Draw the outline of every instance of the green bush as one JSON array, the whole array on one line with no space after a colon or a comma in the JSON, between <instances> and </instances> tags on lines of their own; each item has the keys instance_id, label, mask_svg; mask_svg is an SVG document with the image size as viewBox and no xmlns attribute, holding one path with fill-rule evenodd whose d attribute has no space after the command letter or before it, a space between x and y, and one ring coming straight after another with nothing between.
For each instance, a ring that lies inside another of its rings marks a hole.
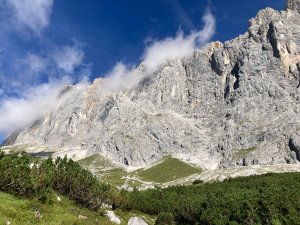
<instances>
[{"instance_id":1,"label":"green bush","mask_svg":"<svg viewBox=\"0 0 300 225\"><path fill-rule=\"evenodd\" d=\"M114 189L109 185L101 183L88 171L83 168L76 162L63 158L40 160L34 158L26 154L19 154L5 155L0 150L0 191L8 192L18 196L33 197L43 201L50 200L53 191L64 195L86 207L98 211L103 203L111 203L114 209L120 208L125 211L139 211L147 214L158 215L156 224L232 224L291 224L300 225L300 198L299 194L300 178L300 173L267 174L262 176L242 177L234 179L229 179L222 182L206 183L201 185L179 186L164 188L158 188L141 191L135 188L132 192Z\"/></svg>"},{"instance_id":2,"label":"green bush","mask_svg":"<svg viewBox=\"0 0 300 225\"><path fill-rule=\"evenodd\" d=\"M174 215L171 213L170 213L163 212L159 214L156 220L155 225L171 225L175 224L174 221Z\"/></svg>"},{"instance_id":3,"label":"green bush","mask_svg":"<svg viewBox=\"0 0 300 225\"><path fill-rule=\"evenodd\" d=\"M126 210L137 210L147 214L159 215L162 211L174 215L175 224L280 224L300 224L300 198L298 191L300 184L300 173L284 173L282 174L269 174L260 176L244 177L227 180L223 182L207 183L202 185L192 186L181 186L165 188L163 189L159 188L142 191L135 190L122 195L124 200L116 206ZM165 217L162 216L158 221Z\"/></svg>"},{"instance_id":4,"label":"green bush","mask_svg":"<svg viewBox=\"0 0 300 225\"><path fill-rule=\"evenodd\" d=\"M66 157L62 159L57 157L54 164L55 166L55 173L53 185L53 189L62 194L70 198L75 200L79 203L89 208L94 209L99 209L103 203L107 203L109 201L111 186L103 183L100 183L98 180L92 173L87 170L83 168L76 162L69 160Z\"/></svg>"},{"instance_id":5,"label":"green bush","mask_svg":"<svg viewBox=\"0 0 300 225\"><path fill-rule=\"evenodd\" d=\"M38 173L38 165L37 161L36 161L26 154L18 155L5 155L1 153L0 160L0 190L5 191L18 196L29 197L35 196L39 197L43 196L50 191L51 184L47 183L43 184L43 175Z\"/></svg>"},{"instance_id":6,"label":"green bush","mask_svg":"<svg viewBox=\"0 0 300 225\"><path fill-rule=\"evenodd\" d=\"M9 155L5 155L0 151L0 190L22 197L35 197L40 200L45 201L51 197L52 190L64 195L89 208L95 210L99 209L103 203L109 202L111 191L110 185L100 183L96 177L92 175L92 173L82 167L76 162L67 159L66 157L53 160L51 157L46 160L38 160L24 153L19 155L15 154Z\"/></svg>"},{"instance_id":7,"label":"green bush","mask_svg":"<svg viewBox=\"0 0 300 225\"><path fill-rule=\"evenodd\" d=\"M202 184L204 182L201 180L194 180L192 183L193 185Z\"/></svg>"}]
</instances>

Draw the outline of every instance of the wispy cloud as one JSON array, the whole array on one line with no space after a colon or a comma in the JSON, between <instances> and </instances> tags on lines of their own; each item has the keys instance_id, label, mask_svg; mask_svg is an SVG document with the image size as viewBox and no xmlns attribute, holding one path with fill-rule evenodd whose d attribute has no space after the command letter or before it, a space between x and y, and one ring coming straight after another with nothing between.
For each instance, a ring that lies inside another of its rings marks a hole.
<instances>
[{"instance_id":1,"label":"wispy cloud","mask_svg":"<svg viewBox=\"0 0 300 225\"><path fill-rule=\"evenodd\" d=\"M68 93L61 95L62 90L68 85L70 85L73 81L71 77L66 76L60 79L55 79L50 81L50 82L31 87L23 91L22 97L7 97L1 100L0 109L0 134L9 134L17 130L25 127L31 124L37 120L50 113L53 112L66 101L67 101L69 96ZM83 80L75 86L73 87L79 90L77 91L82 91L86 89L89 84L86 80Z\"/></svg>"},{"instance_id":2,"label":"wispy cloud","mask_svg":"<svg viewBox=\"0 0 300 225\"><path fill-rule=\"evenodd\" d=\"M84 51L79 45L73 44L75 45L55 46L53 50L44 51L44 53L34 52L30 52L25 55L14 55L9 57L4 60L6 62L6 67L0 66L0 89L5 90L6 93L12 92L9 90L14 90L15 94L19 95L25 89L30 88L30 86L45 82L52 79L60 79L64 76L69 76L73 77L73 82L79 82L84 79L88 80L92 72L91 69L92 64L84 63Z\"/></svg>"},{"instance_id":3,"label":"wispy cloud","mask_svg":"<svg viewBox=\"0 0 300 225\"><path fill-rule=\"evenodd\" d=\"M153 41L145 48L142 58L142 69L138 71L134 69L135 67L131 65L126 65L120 62L113 68L111 72L107 74L107 78L104 84L104 90L116 91L124 89L128 89L136 86L139 82L142 79L150 74L162 64L169 60L178 58L189 57L193 52L197 48L199 48L211 40L215 32L216 26L215 22L215 18L212 14L209 9L207 9L202 19L204 24L203 28L198 31L192 31L190 35L185 36L180 30L175 37L169 37L163 40Z\"/></svg>"},{"instance_id":4,"label":"wispy cloud","mask_svg":"<svg viewBox=\"0 0 300 225\"><path fill-rule=\"evenodd\" d=\"M79 47L75 46L64 46L64 47L56 49L51 56L51 57L55 63L58 68L69 74L74 72L74 69L80 65L81 65L84 58L84 52Z\"/></svg>"},{"instance_id":5,"label":"wispy cloud","mask_svg":"<svg viewBox=\"0 0 300 225\"><path fill-rule=\"evenodd\" d=\"M63 99L58 99L58 94L64 86L74 83L80 83L79 86L87 86L90 73L90 65L84 63L84 53L82 47L75 45L59 46L53 45L55 50L45 49L40 52L33 52L25 53L25 55L19 54L9 55L5 53L11 49L6 49L2 58L5 59L5 68L0 62L0 133L5 136L16 130L23 128L29 125L46 114L55 110L58 105L62 103Z\"/></svg>"},{"instance_id":6,"label":"wispy cloud","mask_svg":"<svg viewBox=\"0 0 300 225\"><path fill-rule=\"evenodd\" d=\"M43 29L47 27L49 24L54 0L5 0L7 8L11 12L10 14L11 18L10 22L11 22L17 27L23 29L28 29L39 35Z\"/></svg>"},{"instance_id":7,"label":"wispy cloud","mask_svg":"<svg viewBox=\"0 0 300 225\"><path fill-rule=\"evenodd\" d=\"M177 15L176 17L182 25L184 25L190 29L191 30L193 30L195 27L193 22L188 15L185 10L182 6L180 2L177 0L172 0L168 2L174 10Z\"/></svg>"},{"instance_id":8,"label":"wispy cloud","mask_svg":"<svg viewBox=\"0 0 300 225\"><path fill-rule=\"evenodd\" d=\"M39 74L43 72L47 67L47 60L45 59L41 56L37 54L29 53L26 56L19 59L16 59L14 63L15 65L15 72L21 76L19 79L21 81L29 81L33 79L36 79Z\"/></svg>"},{"instance_id":9,"label":"wispy cloud","mask_svg":"<svg viewBox=\"0 0 300 225\"><path fill-rule=\"evenodd\" d=\"M72 44L64 45L58 45L49 38L44 37L44 31L50 24L51 16L54 0L0 0L0 89L0 133L7 135L17 129L25 127L46 114L54 110L61 101L57 97L59 92L65 85L77 83L77 87L84 87L88 84L91 73L91 64L85 62L83 44L79 42L74 38L71 41ZM28 50L24 43L32 44L36 40L38 40L32 49ZM23 43L19 46L20 42L17 38ZM13 36L17 39L11 38Z\"/></svg>"},{"instance_id":10,"label":"wispy cloud","mask_svg":"<svg viewBox=\"0 0 300 225\"><path fill-rule=\"evenodd\" d=\"M67 78L63 78L65 79L52 81L50 83L44 84L24 90L22 97L13 97L2 99L0 107L0 132L8 134L16 130L24 127L30 124L45 114L50 112L56 108L59 103L58 96L60 90L66 85L70 83L70 80Z\"/></svg>"},{"instance_id":11,"label":"wispy cloud","mask_svg":"<svg viewBox=\"0 0 300 225\"><path fill-rule=\"evenodd\" d=\"M26 58L25 59L25 64L27 64L30 70L35 73L38 73L42 71L46 68L46 62L43 58L36 54L28 54Z\"/></svg>"}]
</instances>

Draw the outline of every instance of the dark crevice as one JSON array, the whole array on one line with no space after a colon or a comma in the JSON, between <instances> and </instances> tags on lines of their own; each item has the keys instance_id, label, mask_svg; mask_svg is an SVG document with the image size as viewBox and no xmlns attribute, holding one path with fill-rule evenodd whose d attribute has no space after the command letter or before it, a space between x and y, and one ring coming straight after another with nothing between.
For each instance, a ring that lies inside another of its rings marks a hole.
<instances>
[{"instance_id":1,"label":"dark crevice","mask_svg":"<svg viewBox=\"0 0 300 225\"><path fill-rule=\"evenodd\" d=\"M270 23L269 25L269 29L267 33L267 38L269 41L272 47L273 51L273 56L279 59L280 59L280 53L277 47L277 41L275 35L276 30L273 24L274 23Z\"/></svg>"},{"instance_id":2,"label":"dark crevice","mask_svg":"<svg viewBox=\"0 0 300 225\"><path fill-rule=\"evenodd\" d=\"M240 68L240 64L238 63L236 63L231 72L231 76L232 74L236 79L235 84L234 82L233 89L235 90L239 88L240 77L239 72Z\"/></svg>"},{"instance_id":3,"label":"dark crevice","mask_svg":"<svg viewBox=\"0 0 300 225\"><path fill-rule=\"evenodd\" d=\"M72 117L71 115L68 119L68 126L70 127L74 117L74 115L78 115L77 114L75 111L72 115Z\"/></svg>"},{"instance_id":4,"label":"dark crevice","mask_svg":"<svg viewBox=\"0 0 300 225\"><path fill-rule=\"evenodd\" d=\"M141 88L149 87L150 86L152 82L151 77L148 76L144 78L140 81L139 85L140 87Z\"/></svg>"},{"instance_id":5,"label":"dark crevice","mask_svg":"<svg viewBox=\"0 0 300 225\"><path fill-rule=\"evenodd\" d=\"M190 77L190 73L188 69L188 66L184 63L182 63L183 69L184 67L186 77Z\"/></svg>"},{"instance_id":6,"label":"dark crevice","mask_svg":"<svg viewBox=\"0 0 300 225\"><path fill-rule=\"evenodd\" d=\"M295 146L297 145L295 144L293 139L289 139L289 146L290 150L295 152L296 153L296 157L299 162L300 160L300 150L299 146Z\"/></svg>"},{"instance_id":7,"label":"dark crevice","mask_svg":"<svg viewBox=\"0 0 300 225\"><path fill-rule=\"evenodd\" d=\"M297 63L297 66L296 64L298 71L299 83L297 87L298 89L300 86L300 63Z\"/></svg>"},{"instance_id":8,"label":"dark crevice","mask_svg":"<svg viewBox=\"0 0 300 225\"><path fill-rule=\"evenodd\" d=\"M124 158L124 164L128 166L129 164L128 160L125 156Z\"/></svg>"},{"instance_id":9,"label":"dark crevice","mask_svg":"<svg viewBox=\"0 0 300 225\"><path fill-rule=\"evenodd\" d=\"M147 165L147 163L145 159L142 159L145 164Z\"/></svg>"},{"instance_id":10,"label":"dark crevice","mask_svg":"<svg viewBox=\"0 0 300 225\"><path fill-rule=\"evenodd\" d=\"M149 133L156 139L159 140L158 135L157 137L156 133L152 132Z\"/></svg>"},{"instance_id":11,"label":"dark crevice","mask_svg":"<svg viewBox=\"0 0 300 225\"><path fill-rule=\"evenodd\" d=\"M219 75L222 75L222 73L219 68L218 62L217 61L215 53L216 54L215 52L214 55L213 53L210 61L210 62L212 70Z\"/></svg>"},{"instance_id":12,"label":"dark crevice","mask_svg":"<svg viewBox=\"0 0 300 225\"><path fill-rule=\"evenodd\" d=\"M224 93L224 99L227 99L230 94L230 86L228 85L226 85Z\"/></svg>"},{"instance_id":13,"label":"dark crevice","mask_svg":"<svg viewBox=\"0 0 300 225\"><path fill-rule=\"evenodd\" d=\"M114 106L114 101L111 99L106 103L104 111L101 113L100 118L101 121L104 122L108 116L108 115L110 111Z\"/></svg>"},{"instance_id":14,"label":"dark crevice","mask_svg":"<svg viewBox=\"0 0 300 225\"><path fill-rule=\"evenodd\" d=\"M226 85L224 91L224 99L227 99L229 97L230 93L230 84L229 86L230 82L230 76L227 76L226 79Z\"/></svg>"},{"instance_id":15,"label":"dark crevice","mask_svg":"<svg viewBox=\"0 0 300 225\"><path fill-rule=\"evenodd\" d=\"M187 93L187 98L188 100L187 101L189 105L192 101L192 96L190 90L188 90Z\"/></svg>"}]
</instances>

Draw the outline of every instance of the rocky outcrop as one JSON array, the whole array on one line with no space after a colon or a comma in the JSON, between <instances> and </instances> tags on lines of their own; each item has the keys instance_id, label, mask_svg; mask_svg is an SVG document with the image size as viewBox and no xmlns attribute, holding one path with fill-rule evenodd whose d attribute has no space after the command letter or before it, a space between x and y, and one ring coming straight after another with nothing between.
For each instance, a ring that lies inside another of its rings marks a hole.
<instances>
[{"instance_id":1,"label":"rocky outcrop","mask_svg":"<svg viewBox=\"0 0 300 225\"><path fill-rule=\"evenodd\" d=\"M114 211L112 211L106 210L106 215L110 221L116 224L121 224L121 222L120 218L115 215Z\"/></svg>"},{"instance_id":2,"label":"rocky outcrop","mask_svg":"<svg viewBox=\"0 0 300 225\"><path fill-rule=\"evenodd\" d=\"M288 0L287 10L281 12L268 8L260 11L255 18L251 19L248 31L235 39L224 43L214 42L194 51L192 57L169 61L158 67L154 73L142 80L136 88L113 93L103 91L103 79L98 79L84 92L75 86L65 91L71 96L67 102L53 113L41 119L31 126L19 132L13 144L33 144L39 146L70 148L80 148L89 152L89 154L97 153L125 166L143 167L160 160L163 156L172 155L200 166L205 169L262 164L297 163L300 159L294 147L294 135L300 128L300 23L299 0Z\"/></svg>"},{"instance_id":3,"label":"rocky outcrop","mask_svg":"<svg viewBox=\"0 0 300 225\"><path fill-rule=\"evenodd\" d=\"M131 217L128 222L128 225L148 225L142 218L138 217Z\"/></svg>"}]
</instances>

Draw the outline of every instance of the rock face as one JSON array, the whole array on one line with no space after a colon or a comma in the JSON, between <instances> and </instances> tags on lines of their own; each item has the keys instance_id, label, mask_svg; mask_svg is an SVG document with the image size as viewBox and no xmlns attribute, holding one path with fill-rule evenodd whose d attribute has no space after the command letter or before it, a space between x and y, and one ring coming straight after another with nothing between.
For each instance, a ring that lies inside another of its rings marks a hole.
<instances>
[{"instance_id":1,"label":"rock face","mask_svg":"<svg viewBox=\"0 0 300 225\"><path fill-rule=\"evenodd\" d=\"M299 12L300 12L300 0L288 0L287 5L287 9L295 10Z\"/></svg>"},{"instance_id":2,"label":"rock face","mask_svg":"<svg viewBox=\"0 0 300 225\"><path fill-rule=\"evenodd\" d=\"M300 0L289 0L286 11L279 12L269 8L260 11L256 17L250 20L250 27L246 33L233 40L224 43L214 42L194 51L192 57L169 61L163 64L152 74L141 81L138 86L130 90L124 90L114 94L103 92L103 79L97 79L84 93L74 86L66 92L72 97L55 112L39 120L10 139L15 144L32 144L40 146L88 149L89 154L98 153L116 162L124 165L142 167L154 163L166 155L173 155L186 161L197 164L206 170L240 165L296 163L300 160L299 151L299 143L294 145L300 127Z\"/></svg>"}]
</instances>

